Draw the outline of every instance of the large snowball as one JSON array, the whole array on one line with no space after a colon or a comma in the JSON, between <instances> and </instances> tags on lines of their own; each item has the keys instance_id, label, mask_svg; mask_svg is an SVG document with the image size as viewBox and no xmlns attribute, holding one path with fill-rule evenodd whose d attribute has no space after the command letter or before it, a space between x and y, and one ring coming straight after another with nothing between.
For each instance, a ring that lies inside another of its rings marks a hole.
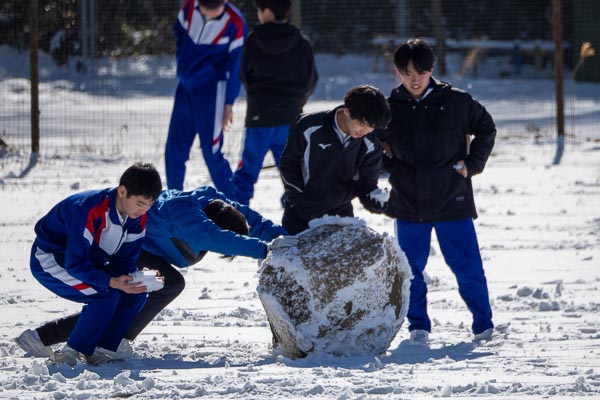
<instances>
[{"instance_id":1,"label":"large snowball","mask_svg":"<svg viewBox=\"0 0 600 400\"><path fill-rule=\"evenodd\" d=\"M298 235L299 243L297 247L274 249L263 262L260 271L258 292L272 329L281 349L291 357L302 357L311 352L348 356L368 354L376 355L385 352L401 326L407 314L411 273L405 256L394 239L386 234L380 234L370 229L358 218L326 217L312 221L309 229Z\"/></svg>"}]
</instances>

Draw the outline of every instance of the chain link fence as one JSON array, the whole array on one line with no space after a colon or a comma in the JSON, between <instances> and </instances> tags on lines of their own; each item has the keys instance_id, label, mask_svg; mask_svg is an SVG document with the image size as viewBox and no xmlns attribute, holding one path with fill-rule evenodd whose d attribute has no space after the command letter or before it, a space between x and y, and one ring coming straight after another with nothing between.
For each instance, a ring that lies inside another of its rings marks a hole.
<instances>
[{"instance_id":1,"label":"chain link fence","mask_svg":"<svg viewBox=\"0 0 600 400\"><path fill-rule=\"evenodd\" d=\"M396 83L392 63L393 49L404 39L416 36L427 37L439 55L435 74L471 91L487 85L498 87L493 99L512 103L514 124L503 124L500 135L553 135L554 99L548 95L552 90L518 90L523 78L541 87L553 86L552 1L434 0L429 1L409 0L294 0L292 21L301 27L313 43L321 79L311 102L339 100L345 90L358 83L374 83L387 94ZM127 157L162 157L176 86L175 44L172 27L181 4L179 0L35 0L38 5L40 154L46 157L66 157L86 155L104 158ZM26 162L31 151L31 112L30 51L32 1L5 0L0 7L0 148L0 179L10 163ZM600 81L598 55L581 58L580 49L583 42L590 41L592 48L600 49L600 29L594 21L600 19L600 7L579 0L563 1L562 16L565 57L567 133L575 134L581 131L576 118L568 118L588 106L588 119L600 120L597 82L578 87L578 80ZM235 105L235 125L225 138L226 153L235 163L243 129L244 93ZM242 11L250 28L257 23L256 9L250 0L231 1ZM473 79L478 79L476 88L468 86Z\"/></svg>"}]
</instances>

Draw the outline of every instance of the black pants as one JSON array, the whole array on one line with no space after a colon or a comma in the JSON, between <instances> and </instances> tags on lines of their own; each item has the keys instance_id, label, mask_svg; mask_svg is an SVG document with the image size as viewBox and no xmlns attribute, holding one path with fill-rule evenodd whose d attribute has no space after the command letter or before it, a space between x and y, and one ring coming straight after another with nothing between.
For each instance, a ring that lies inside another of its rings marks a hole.
<instances>
[{"instance_id":1,"label":"black pants","mask_svg":"<svg viewBox=\"0 0 600 400\"><path fill-rule=\"evenodd\" d=\"M182 292L185 286L185 281L182 275L164 259L148 252L142 251L137 262L138 269L149 268L147 269L157 270L164 279L164 285L163 289L149 293L147 301L127 332L123 338L133 341L145 327L153 320L155 316ZM49 322L42 326L36 329L43 344L47 346L59 343L66 342L79 317L79 313L70 316Z\"/></svg>"}]
</instances>

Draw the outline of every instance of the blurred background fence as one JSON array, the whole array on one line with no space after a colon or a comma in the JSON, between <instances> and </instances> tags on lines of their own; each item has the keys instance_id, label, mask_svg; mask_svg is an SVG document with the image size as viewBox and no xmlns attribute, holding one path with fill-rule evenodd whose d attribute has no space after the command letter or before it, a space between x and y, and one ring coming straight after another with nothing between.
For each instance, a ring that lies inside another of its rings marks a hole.
<instances>
[{"instance_id":1,"label":"blurred background fence","mask_svg":"<svg viewBox=\"0 0 600 400\"><path fill-rule=\"evenodd\" d=\"M111 158L124 156L139 157L162 155L176 85L173 26L181 0L35 0L38 6L40 154L53 157L88 155ZM313 42L321 79L312 100L338 100L346 89L364 79L373 80L387 94L396 83L391 60L395 46L407 37L424 36L434 45L437 54L436 75L476 92L475 79L482 86L499 82L509 89L494 96L513 103L516 118L532 111L526 104L536 96L553 96L554 81L553 0L353 0L345 1L315 0L294 0L292 19ZM32 31L32 1L3 0L0 13L0 168L15 159L25 159L31 150L30 42ZM577 120L568 118L576 107L590 106L590 118L598 118L598 83L578 89L578 82L600 82L600 56L581 58L580 49L584 42L600 48L600 1L563 0L561 6L566 88L567 134L578 134ZM504 129L506 135L553 135L554 123L551 118L544 123ZM244 108L243 93L235 108L236 122L229 139L228 153L235 152L241 136ZM514 81L515 90L523 79L536 80L540 86L552 88L520 98L510 88ZM256 12L251 0L232 0L244 15L250 28L257 23ZM555 116L554 98L547 98L543 104L545 116ZM584 101L575 103L579 95Z\"/></svg>"}]
</instances>

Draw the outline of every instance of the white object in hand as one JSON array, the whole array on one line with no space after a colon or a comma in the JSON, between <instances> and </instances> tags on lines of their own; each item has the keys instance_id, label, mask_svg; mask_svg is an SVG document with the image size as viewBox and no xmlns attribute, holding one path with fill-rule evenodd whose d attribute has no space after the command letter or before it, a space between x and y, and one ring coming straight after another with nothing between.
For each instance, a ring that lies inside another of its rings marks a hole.
<instances>
[{"instance_id":1,"label":"white object in hand","mask_svg":"<svg viewBox=\"0 0 600 400\"><path fill-rule=\"evenodd\" d=\"M465 168L465 164L454 164L453 167L455 170L459 170Z\"/></svg>"},{"instance_id":2,"label":"white object in hand","mask_svg":"<svg viewBox=\"0 0 600 400\"><path fill-rule=\"evenodd\" d=\"M134 278L128 283L141 283L147 287L147 292L150 292L162 289L164 287L164 283L163 279L156 276L156 271L152 270L145 270L141 271L136 271L128 274Z\"/></svg>"},{"instance_id":3,"label":"white object in hand","mask_svg":"<svg viewBox=\"0 0 600 400\"><path fill-rule=\"evenodd\" d=\"M368 195L372 200L376 202L382 207L386 204L389 199L390 195L390 193L387 188L377 188L370 192Z\"/></svg>"}]
</instances>

